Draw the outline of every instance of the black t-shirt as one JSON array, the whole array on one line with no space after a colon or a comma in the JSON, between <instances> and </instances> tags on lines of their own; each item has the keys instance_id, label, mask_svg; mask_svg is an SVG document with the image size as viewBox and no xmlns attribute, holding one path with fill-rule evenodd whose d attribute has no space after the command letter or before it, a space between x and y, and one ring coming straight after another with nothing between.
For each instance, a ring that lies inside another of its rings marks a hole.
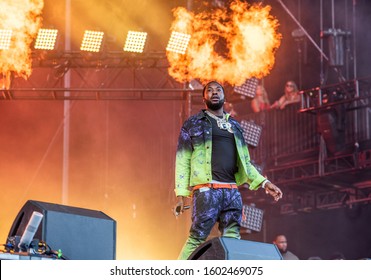
<instances>
[{"instance_id":1,"label":"black t-shirt","mask_svg":"<svg viewBox=\"0 0 371 280\"><path fill-rule=\"evenodd\" d=\"M226 130L220 129L217 124L216 120L208 116L206 117L211 121L212 125L212 179L221 182L235 182L235 179L234 175L237 171L236 161L237 162L236 146L233 133L231 133Z\"/></svg>"}]
</instances>

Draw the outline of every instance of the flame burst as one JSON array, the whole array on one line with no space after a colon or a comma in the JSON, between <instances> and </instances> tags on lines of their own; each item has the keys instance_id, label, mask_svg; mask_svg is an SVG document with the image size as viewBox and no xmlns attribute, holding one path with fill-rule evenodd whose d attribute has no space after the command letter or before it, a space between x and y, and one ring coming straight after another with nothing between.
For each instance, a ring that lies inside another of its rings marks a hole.
<instances>
[{"instance_id":1,"label":"flame burst","mask_svg":"<svg viewBox=\"0 0 371 280\"><path fill-rule=\"evenodd\" d=\"M17 75L26 78L31 74L31 50L30 46L32 41L36 36L41 24L41 13L44 5L43 0L0 0L0 29L8 29L12 30L12 37L9 49L4 50L0 50L0 72L5 76L12 72Z\"/></svg>"},{"instance_id":2,"label":"flame burst","mask_svg":"<svg viewBox=\"0 0 371 280\"><path fill-rule=\"evenodd\" d=\"M196 79L203 81L216 80L220 82L227 82L233 85L241 85L248 79L252 77L261 78L269 73L275 62L275 53L280 44L282 36L277 31L279 25L277 20L270 13L271 7L258 4L251 5L236 0L230 4L230 10L218 9L212 12L204 12L197 14L188 11L184 8L178 7L173 12L175 17L170 30L192 35L185 55L167 52L167 57L170 64L169 74L180 83ZM220 40L225 42L226 55L220 55L216 49Z\"/></svg>"}]
</instances>

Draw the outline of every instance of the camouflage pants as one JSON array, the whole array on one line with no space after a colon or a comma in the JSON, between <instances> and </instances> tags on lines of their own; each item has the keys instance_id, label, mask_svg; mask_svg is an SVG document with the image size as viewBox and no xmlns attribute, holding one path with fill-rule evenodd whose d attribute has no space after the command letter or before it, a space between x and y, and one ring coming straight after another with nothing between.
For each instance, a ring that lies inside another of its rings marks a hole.
<instances>
[{"instance_id":1,"label":"camouflage pants","mask_svg":"<svg viewBox=\"0 0 371 280\"><path fill-rule=\"evenodd\" d=\"M223 237L240 238L240 225L242 214L242 199L238 189L222 189L205 188L194 191L193 195L193 202L192 223L189 236L180 253L178 259L187 259L198 246L204 242L205 242L216 222L218 222L218 227L220 232Z\"/></svg>"}]
</instances>

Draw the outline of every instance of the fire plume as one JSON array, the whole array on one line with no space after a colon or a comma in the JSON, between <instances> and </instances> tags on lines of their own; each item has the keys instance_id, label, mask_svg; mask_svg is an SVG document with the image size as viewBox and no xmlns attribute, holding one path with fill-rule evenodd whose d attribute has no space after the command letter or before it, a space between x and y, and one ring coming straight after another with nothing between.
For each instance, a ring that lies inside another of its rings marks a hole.
<instances>
[{"instance_id":1,"label":"fire plume","mask_svg":"<svg viewBox=\"0 0 371 280\"><path fill-rule=\"evenodd\" d=\"M277 31L279 24L277 19L270 15L271 7L258 4L251 5L240 1L233 1L228 9L217 9L210 12L201 12L197 14L191 12L182 7L176 8L173 12L175 18L170 30L192 35L185 55L167 52L167 56L170 66L168 70L170 75L179 82L185 82L196 78L202 81L217 80L221 82L227 82L233 85L241 85L248 79L252 77L261 78L267 75L274 66L276 51L280 45L282 35Z\"/></svg>"},{"instance_id":2,"label":"fire plume","mask_svg":"<svg viewBox=\"0 0 371 280\"><path fill-rule=\"evenodd\" d=\"M43 0L2 0L0 3L0 29L12 30L12 36L9 49L0 50L0 72L5 76L11 72L19 76L26 78L31 74L31 42L36 36L42 20L41 17L42 10L44 5Z\"/></svg>"}]
</instances>

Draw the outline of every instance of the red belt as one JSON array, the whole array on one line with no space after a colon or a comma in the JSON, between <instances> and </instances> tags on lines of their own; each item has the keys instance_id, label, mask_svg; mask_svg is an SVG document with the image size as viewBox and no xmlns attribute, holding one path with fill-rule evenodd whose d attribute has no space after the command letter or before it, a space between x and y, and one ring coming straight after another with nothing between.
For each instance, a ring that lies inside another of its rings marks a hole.
<instances>
[{"instance_id":1,"label":"red belt","mask_svg":"<svg viewBox=\"0 0 371 280\"><path fill-rule=\"evenodd\" d=\"M219 189L221 188L230 189L238 188L236 184L225 184L211 183L207 183L205 184L201 184L194 186L193 185L192 191L198 190L198 189L206 187L208 188Z\"/></svg>"}]
</instances>

